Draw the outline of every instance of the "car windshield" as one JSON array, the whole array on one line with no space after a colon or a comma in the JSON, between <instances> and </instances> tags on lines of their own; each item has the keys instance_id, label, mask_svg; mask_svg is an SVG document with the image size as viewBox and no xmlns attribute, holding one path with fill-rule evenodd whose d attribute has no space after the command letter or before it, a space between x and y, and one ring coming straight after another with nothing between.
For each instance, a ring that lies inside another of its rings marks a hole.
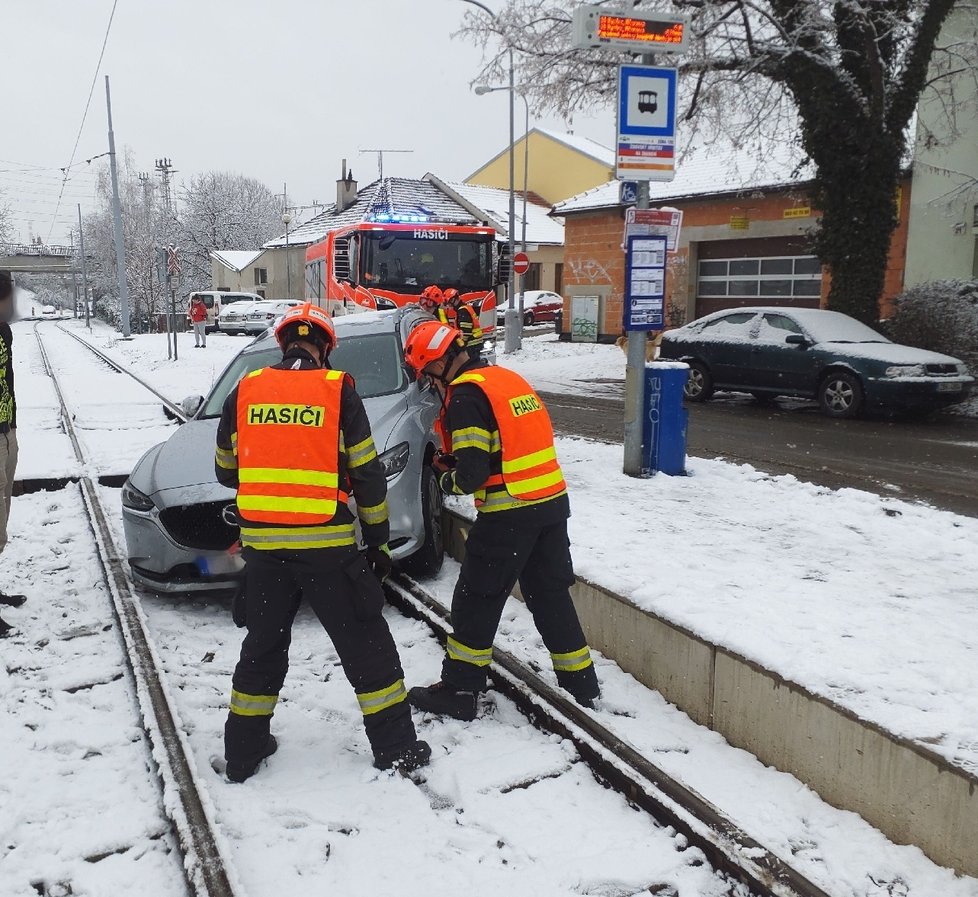
<instances>
[{"instance_id":1,"label":"car windshield","mask_svg":"<svg viewBox=\"0 0 978 897\"><path fill-rule=\"evenodd\" d=\"M383 289L405 294L418 295L428 285L435 284L444 288L453 287L463 292L492 289L492 238L461 234L452 234L442 230L420 230L412 232L363 233L360 260L359 283L365 287ZM426 234L416 238L413 234Z\"/></svg>"},{"instance_id":2,"label":"car windshield","mask_svg":"<svg viewBox=\"0 0 978 897\"><path fill-rule=\"evenodd\" d=\"M402 364L402 353L397 339L394 333L353 335L341 339L329 358L331 367L350 373L354 377L359 395L364 399L400 391L407 383ZM282 357L281 349L270 344L266 350L243 352L236 357L217 382L206 400L198 418L219 418L226 397L243 377L252 371L278 363Z\"/></svg>"},{"instance_id":3,"label":"car windshield","mask_svg":"<svg viewBox=\"0 0 978 897\"><path fill-rule=\"evenodd\" d=\"M887 343L892 342L864 324L844 314L826 310L799 318L799 322L812 337L818 342L857 343Z\"/></svg>"}]
</instances>

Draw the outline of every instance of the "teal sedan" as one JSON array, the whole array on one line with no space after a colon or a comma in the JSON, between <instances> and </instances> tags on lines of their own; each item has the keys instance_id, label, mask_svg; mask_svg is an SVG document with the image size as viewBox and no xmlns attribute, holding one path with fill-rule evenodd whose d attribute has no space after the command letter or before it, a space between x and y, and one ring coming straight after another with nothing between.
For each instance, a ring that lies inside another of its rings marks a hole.
<instances>
[{"instance_id":1,"label":"teal sedan","mask_svg":"<svg viewBox=\"0 0 978 897\"><path fill-rule=\"evenodd\" d=\"M684 395L691 402L707 401L717 390L746 391L759 398L790 396L814 398L828 417L853 417L866 410L929 412L965 400L975 382L964 363L950 356L897 344L855 319L834 311L778 307L748 307L720 311L663 334L659 358L687 361L691 370Z\"/></svg>"}]
</instances>

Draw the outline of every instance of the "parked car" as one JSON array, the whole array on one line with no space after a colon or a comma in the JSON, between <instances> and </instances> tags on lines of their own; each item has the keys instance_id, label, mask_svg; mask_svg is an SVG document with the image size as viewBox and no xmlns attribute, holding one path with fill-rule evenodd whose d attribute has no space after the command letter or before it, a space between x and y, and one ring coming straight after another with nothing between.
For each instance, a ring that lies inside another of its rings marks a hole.
<instances>
[{"instance_id":1,"label":"parked car","mask_svg":"<svg viewBox=\"0 0 978 897\"><path fill-rule=\"evenodd\" d=\"M242 326L245 333L253 335L260 334L278 318L291 308L301 304L299 300L291 299L287 300L266 300L257 302L252 305Z\"/></svg>"},{"instance_id":2,"label":"parked car","mask_svg":"<svg viewBox=\"0 0 978 897\"><path fill-rule=\"evenodd\" d=\"M42 317L56 317L60 315L59 310L55 306L51 305L43 305L41 312Z\"/></svg>"},{"instance_id":3,"label":"parked car","mask_svg":"<svg viewBox=\"0 0 978 897\"><path fill-rule=\"evenodd\" d=\"M183 407L193 417L179 427L166 442L151 448L137 463L122 490L123 521L129 562L134 581L153 590L168 593L234 588L244 565L233 549L239 534L233 522L234 492L219 484L214 473L214 449L218 423L225 398L245 374L279 361L282 354L270 332L246 346L225 369L206 398L195 396L184 400ZM389 545L393 558L417 574L437 572L442 562L441 495L430 462L435 449L433 424L441 403L426 380L416 380L403 359L403 343L413 328L432 317L413 306L386 312L339 317L334 321L339 344L330 357L334 367L352 373L366 410L379 456L387 474L391 531Z\"/></svg>"},{"instance_id":4,"label":"parked car","mask_svg":"<svg viewBox=\"0 0 978 897\"><path fill-rule=\"evenodd\" d=\"M238 302L247 302L260 301L264 298L257 294L251 293L214 290L192 292L187 299L188 321L189 326L189 307L195 297L201 298L207 309L206 331L211 332L217 331L217 320L223 308Z\"/></svg>"},{"instance_id":5,"label":"parked car","mask_svg":"<svg viewBox=\"0 0 978 897\"><path fill-rule=\"evenodd\" d=\"M555 320L555 314L563 308L563 298L558 294L550 291L535 290L516 295L515 302L517 309L522 295L523 300L523 326L530 326L536 323L542 323ZM497 326L504 326L506 305L496 307Z\"/></svg>"},{"instance_id":6,"label":"parked car","mask_svg":"<svg viewBox=\"0 0 978 897\"><path fill-rule=\"evenodd\" d=\"M691 368L685 394L689 401L707 401L716 390L747 391L760 398L784 395L816 398L825 414L834 417L852 417L867 409L928 412L966 399L975 381L962 361L949 356L894 343L867 326L843 314L829 310L774 307L749 307L720 311L663 334L659 358L685 360Z\"/></svg>"},{"instance_id":7,"label":"parked car","mask_svg":"<svg viewBox=\"0 0 978 897\"><path fill-rule=\"evenodd\" d=\"M224 306L216 318L216 329L220 332L230 335L246 334L245 321L258 302L263 301L258 299L237 301Z\"/></svg>"}]
</instances>

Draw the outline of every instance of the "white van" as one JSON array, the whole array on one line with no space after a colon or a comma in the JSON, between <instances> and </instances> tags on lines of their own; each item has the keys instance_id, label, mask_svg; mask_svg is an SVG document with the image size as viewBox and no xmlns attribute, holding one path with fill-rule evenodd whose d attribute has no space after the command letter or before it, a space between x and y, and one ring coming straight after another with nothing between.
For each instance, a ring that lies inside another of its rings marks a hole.
<instances>
[{"instance_id":1,"label":"white van","mask_svg":"<svg viewBox=\"0 0 978 897\"><path fill-rule=\"evenodd\" d=\"M222 308L239 301L249 303L261 300L265 297L252 293L209 290L190 293L188 300L188 325L189 323L189 308L194 299L198 297L202 299L207 309L207 317L206 328L209 333L217 330L217 318Z\"/></svg>"}]
</instances>

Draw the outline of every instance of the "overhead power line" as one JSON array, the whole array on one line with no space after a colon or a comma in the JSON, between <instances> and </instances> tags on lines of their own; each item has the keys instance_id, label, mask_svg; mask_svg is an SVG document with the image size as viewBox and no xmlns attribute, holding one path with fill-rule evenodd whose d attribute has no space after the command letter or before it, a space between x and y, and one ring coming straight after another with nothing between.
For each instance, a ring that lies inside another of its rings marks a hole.
<instances>
[{"instance_id":1,"label":"overhead power line","mask_svg":"<svg viewBox=\"0 0 978 897\"><path fill-rule=\"evenodd\" d=\"M72 167L85 123L106 48L118 1L114 0L102 44L98 60L81 122L68 164L63 171L65 172L62 184L62 195L64 186L68 179L68 171ZM47 239L50 240L56 223L53 219ZM55 212L55 218L60 210L61 195L59 195L57 208Z\"/></svg>"}]
</instances>

